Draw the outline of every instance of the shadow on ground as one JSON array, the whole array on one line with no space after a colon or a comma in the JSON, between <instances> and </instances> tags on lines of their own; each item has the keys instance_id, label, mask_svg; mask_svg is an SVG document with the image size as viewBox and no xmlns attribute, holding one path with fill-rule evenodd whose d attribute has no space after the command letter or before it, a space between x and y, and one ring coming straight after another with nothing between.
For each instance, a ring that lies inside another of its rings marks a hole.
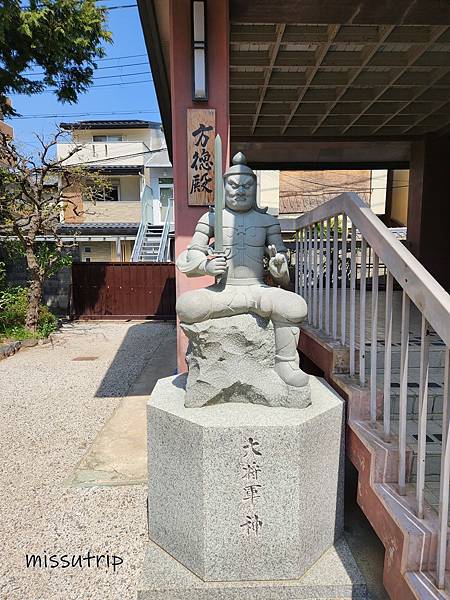
<instances>
[{"instance_id":1,"label":"shadow on ground","mask_svg":"<svg viewBox=\"0 0 450 600\"><path fill-rule=\"evenodd\" d=\"M129 328L116 354L96 392L95 397L118 397L144 395L150 394L158 379L173 375L176 370L176 331L175 322L164 322L153 321L135 324Z\"/></svg>"},{"instance_id":2,"label":"shadow on ground","mask_svg":"<svg viewBox=\"0 0 450 600\"><path fill-rule=\"evenodd\" d=\"M358 505L356 500L357 494L357 481L358 475L356 470L347 458L346 462L345 485L345 503L344 530L345 538L352 552L354 558L367 584L369 600L389 600L389 597L383 585L383 570L385 549L383 545Z\"/></svg>"},{"instance_id":3,"label":"shadow on ground","mask_svg":"<svg viewBox=\"0 0 450 600\"><path fill-rule=\"evenodd\" d=\"M147 480L147 430L146 403L158 379L173 375L176 368L176 331L174 322L147 322L134 325L129 328L95 395L98 398L121 397L121 401L67 481L67 485L85 487L142 484Z\"/></svg>"}]
</instances>

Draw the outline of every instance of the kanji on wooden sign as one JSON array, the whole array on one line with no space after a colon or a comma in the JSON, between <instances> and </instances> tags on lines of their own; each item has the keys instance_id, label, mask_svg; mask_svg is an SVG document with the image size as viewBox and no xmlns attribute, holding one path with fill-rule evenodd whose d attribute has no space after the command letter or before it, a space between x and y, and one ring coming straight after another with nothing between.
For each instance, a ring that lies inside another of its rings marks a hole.
<instances>
[{"instance_id":1,"label":"kanji on wooden sign","mask_svg":"<svg viewBox=\"0 0 450 600\"><path fill-rule=\"evenodd\" d=\"M188 184L188 205L210 205L214 203L214 188L215 166L214 146L215 132L215 109L187 109L187 116Z\"/></svg>"}]
</instances>

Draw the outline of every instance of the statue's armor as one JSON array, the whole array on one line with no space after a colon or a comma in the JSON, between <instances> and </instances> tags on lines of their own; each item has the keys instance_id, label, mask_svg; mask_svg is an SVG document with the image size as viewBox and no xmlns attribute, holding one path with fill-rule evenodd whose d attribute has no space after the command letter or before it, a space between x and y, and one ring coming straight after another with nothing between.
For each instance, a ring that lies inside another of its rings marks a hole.
<instances>
[{"instance_id":1,"label":"statue's armor","mask_svg":"<svg viewBox=\"0 0 450 600\"><path fill-rule=\"evenodd\" d=\"M214 318L230 316L251 312L271 319L274 327L276 353L274 368L283 381L296 387L307 385L308 376L299 369L297 347L299 336L299 323L306 317L307 307L303 298L284 289L269 286L264 283L264 268L263 257L265 253L281 262L283 268L278 274L272 262L272 276L282 284L288 280L287 261L279 256L287 251L282 240L280 224L276 218L255 208L256 202L256 176L246 164L245 158L241 153L233 157L233 165L225 175L225 196L227 192L227 181L230 188L225 199L226 207L223 211L223 254L226 259L226 270L217 277L214 284L206 288L191 290L181 295L177 301L177 314L182 322L191 324ZM209 245L214 237L215 216L212 211L203 215L198 222L190 246L179 255L176 262L178 269L189 277L202 276L214 271L214 267L207 270L208 262L215 256L219 259L222 252L215 253ZM239 192L241 197L251 188L253 208L233 210L234 205L238 206L239 193L235 192L240 186L244 191ZM225 264L223 260L217 260L215 264Z\"/></svg>"},{"instance_id":2,"label":"statue's armor","mask_svg":"<svg viewBox=\"0 0 450 600\"><path fill-rule=\"evenodd\" d=\"M243 285L262 284L264 275L263 258L267 246L272 245L276 247L277 252L287 252L282 239L280 225L276 218L271 215L254 210L243 212L236 212L225 209L223 213L223 245L227 260L226 285ZM178 267L189 276L204 274L208 251L208 247L202 244L197 244L196 235L204 241L205 235L210 241L214 236L214 212L208 212L203 215L197 224L192 243L188 249L187 255L181 256L177 263Z\"/></svg>"}]
</instances>

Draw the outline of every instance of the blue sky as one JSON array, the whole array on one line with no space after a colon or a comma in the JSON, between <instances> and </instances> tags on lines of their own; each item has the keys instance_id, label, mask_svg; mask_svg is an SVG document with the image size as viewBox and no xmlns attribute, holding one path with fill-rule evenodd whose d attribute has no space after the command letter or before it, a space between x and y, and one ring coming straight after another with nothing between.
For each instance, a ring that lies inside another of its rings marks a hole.
<instances>
[{"instance_id":1,"label":"blue sky","mask_svg":"<svg viewBox=\"0 0 450 600\"><path fill-rule=\"evenodd\" d=\"M11 98L14 106L24 117L7 120L14 127L16 142L29 149L36 146L34 132L48 136L54 132L56 124L62 121L72 121L92 119L130 119L135 118L160 121L160 117L139 17L137 7L111 10L108 14L108 29L112 31L114 43L107 46L105 59L98 61L99 69L95 72L93 85L88 92L80 96L77 104L63 104L58 102L53 92L46 92L38 95L28 96L14 94ZM134 0L104 0L104 4L111 6L120 6L134 4ZM35 115L59 115L57 116L35 117Z\"/></svg>"}]
</instances>

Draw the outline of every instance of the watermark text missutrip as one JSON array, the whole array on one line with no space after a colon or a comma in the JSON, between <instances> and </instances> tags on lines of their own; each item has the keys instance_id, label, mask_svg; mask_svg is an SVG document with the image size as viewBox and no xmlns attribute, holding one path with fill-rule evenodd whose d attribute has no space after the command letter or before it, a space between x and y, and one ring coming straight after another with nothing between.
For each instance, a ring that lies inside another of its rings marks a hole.
<instances>
[{"instance_id":1,"label":"watermark text missutrip","mask_svg":"<svg viewBox=\"0 0 450 600\"><path fill-rule=\"evenodd\" d=\"M114 554L94 554L90 550L83 554L49 554L45 551L41 554L25 554L26 568L42 569L91 568L101 568L110 569L115 573L118 567L123 563L123 559L119 556Z\"/></svg>"}]
</instances>

